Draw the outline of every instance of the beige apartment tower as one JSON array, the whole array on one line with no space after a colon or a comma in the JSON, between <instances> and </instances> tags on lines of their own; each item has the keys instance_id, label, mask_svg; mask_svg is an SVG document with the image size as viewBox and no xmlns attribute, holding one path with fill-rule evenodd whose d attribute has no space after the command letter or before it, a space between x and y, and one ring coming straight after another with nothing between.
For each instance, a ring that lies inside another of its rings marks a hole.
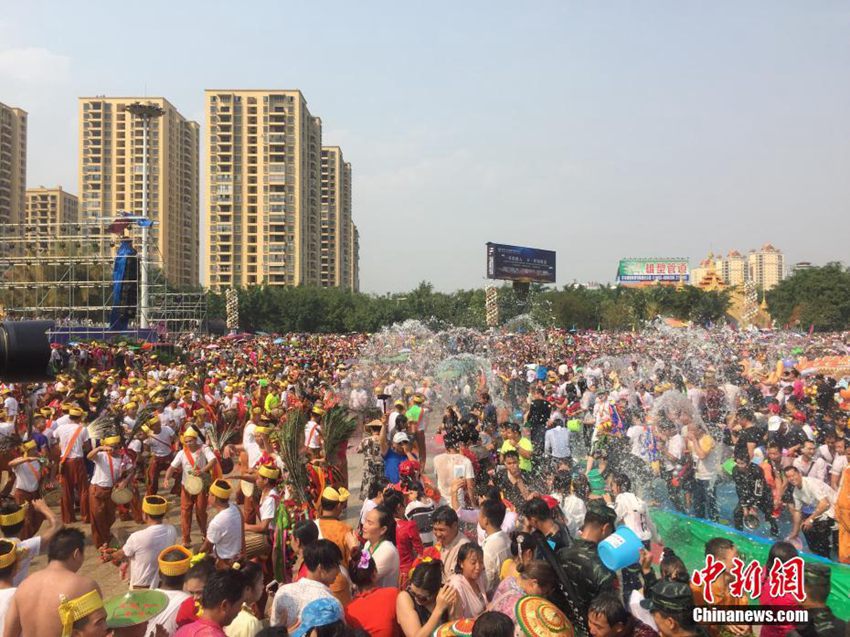
<instances>
[{"instance_id":1,"label":"beige apartment tower","mask_svg":"<svg viewBox=\"0 0 850 637\"><path fill-rule=\"evenodd\" d=\"M323 287L340 287L353 290L352 277L352 251L351 178L351 164L344 161L342 150L337 146L326 146L322 148L321 213L321 225L320 282Z\"/></svg>"},{"instance_id":2,"label":"beige apartment tower","mask_svg":"<svg viewBox=\"0 0 850 637\"><path fill-rule=\"evenodd\" d=\"M352 284L352 290L356 292L360 292L360 277L359 264L360 240L359 231L356 225L352 224L351 243L351 253L350 276Z\"/></svg>"},{"instance_id":3,"label":"beige apartment tower","mask_svg":"<svg viewBox=\"0 0 850 637\"><path fill-rule=\"evenodd\" d=\"M747 263L745 258L741 253L736 250L732 250L724 257L718 258L716 262L716 269L725 284L729 286L734 286L743 285L747 279Z\"/></svg>"},{"instance_id":4,"label":"beige apartment tower","mask_svg":"<svg viewBox=\"0 0 850 637\"><path fill-rule=\"evenodd\" d=\"M322 177L321 119L311 115L304 97L299 90L206 90L205 95L207 130L206 157L207 218L209 237L209 255L204 267L206 282L212 290L265 284L273 286L317 285L321 283L321 207Z\"/></svg>"},{"instance_id":5,"label":"beige apartment tower","mask_svg":"<svg viewBox=\"0 0 850 637\"><path fill-rule=\"evenodd\" d=\"M10 107L0 102L0 224L19 223L24 222L25 208L27 145L27 113L19 108Z\"/></svg>"},{"instance_id":6,"label":"beige apartment tower","mask_svg":"<svg viewBox=\"0 0 850 637\"><path fill-rule=\"evenodd\" d=\"M38 238L59 238L64 234L77 233L72 224L77 224L79 220L78 198L62 189L62 187L48 188L42 187L26 189L25 221L28 233Z\"/></svg>"},{"instance_id":7,"label":"beige apartment tower","mask_svg":"<svg viewBox=\"0 0 850 637\"><path fill-rule=\"evenodd\" d=\"M97 223L105 228L117 216L126 211L135 214L143 214L143 150L144 128L142 121L128 111L127 107L136 102L155 105L162 109L163 115L150 121L148 141L148 216L155 222L152 229L150 258L154 264L162 269L168 282L179 289L192 288L199 284L199 125L180 114L168 100L160 97L79 97L79 188L81 221Z\"/></svg>"},{"instance_id":8,"label":"beige apartment tower","mask_svg":"<svg viewBox=\"0 0 850 637\"><path fill-rule=\"evenodd\" d=\"M747 256L749 276L756 286L766 291L771 289L784 279L785 265L784 254L767 242L759 251L751 251Z\"/></svg>"}]
</instances>

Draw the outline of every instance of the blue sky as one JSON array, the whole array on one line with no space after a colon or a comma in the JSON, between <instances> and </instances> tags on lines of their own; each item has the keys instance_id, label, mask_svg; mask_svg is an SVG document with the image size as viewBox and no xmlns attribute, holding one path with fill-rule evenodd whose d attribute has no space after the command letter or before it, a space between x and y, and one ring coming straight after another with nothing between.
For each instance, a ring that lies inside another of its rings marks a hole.
<instances>
[{"instance_id":1,"label":"blue sky","mask_svg":"<svg viewBox=\"0 0 850 637\"><path fill-rule=\"evenodd\" d=\"M750 1L540 2L279 2L149 1L145 3L5 1L0 17L0 101L30 112L29 185L61 184L76 193L77 99L78 95L164 95L185 115L201 122L204 88L301 88L313 113L322 117L325 144L340 144L354 171L354 216L361 233L361 284L366 291L406 290L425 278L444 291L483 284L486 241L536 246L558 251L558 282L612 280L618 259L625 256L689 256L693 266L709 251L748 250L769 241L785 251L790 261L847 260L846 225L850 213L850 4L843 2Z\"/></svg>"}]
</instances>

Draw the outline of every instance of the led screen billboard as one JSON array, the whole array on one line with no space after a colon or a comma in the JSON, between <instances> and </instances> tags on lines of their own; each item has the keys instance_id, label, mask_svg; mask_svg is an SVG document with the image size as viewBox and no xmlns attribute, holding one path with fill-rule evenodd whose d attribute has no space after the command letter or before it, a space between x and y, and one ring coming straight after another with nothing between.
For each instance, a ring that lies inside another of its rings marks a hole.
<instances>
[{"instance_id":1,"label":"led screen billboard","mask_svg":"<svg viewBox=\"0 0 850 637\"><path fill-rule=\"evenodd\" d=\"M525 282L554 283L556 279L556 253L553 251L487 242L487 278L496 279Z\"/></svg>"}]
</instances>

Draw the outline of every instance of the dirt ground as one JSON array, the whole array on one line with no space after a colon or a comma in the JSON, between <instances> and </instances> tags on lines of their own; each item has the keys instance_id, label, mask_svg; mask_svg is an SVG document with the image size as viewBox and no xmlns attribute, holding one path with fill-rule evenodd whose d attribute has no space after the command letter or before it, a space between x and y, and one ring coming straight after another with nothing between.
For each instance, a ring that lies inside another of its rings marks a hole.
<instances>
[{"instance_id":1,"label":"dirt ground","mask_svg":"<svg viewBox=\"0 0 850 637\"><path fill-rule=\"evenodd\" d=\"M93 578L98 582L106 598L125 592L128 587L128 581L122 580L119 568L109 563L101 562L98 554L91 542L91 530L90 525L79 523L70 525L81 529L87 536L85 563L80 572ZM362 502L359 498L360 486L360 478L362 474L362 456L354 452L357 443L353 440L348 453L351 496L345 518L352 526L356 526ZM167 498L170 504L166 522L175 526L180 538L180 497L163 492L161 486L160 494ZM132 521L118 521L112 527L113 533L122 543L130 533L143 527ZM57 489L46 496L46 501L55 513L60 517L60 495ZM31 562L30 572L36 571L46 566L46 554L41 554ZM202 539L197 527L197 523L193 520L192 539L195 551L200 547ZM238 487L235 480L234 487Z\"/></svg>"}]
</instances>

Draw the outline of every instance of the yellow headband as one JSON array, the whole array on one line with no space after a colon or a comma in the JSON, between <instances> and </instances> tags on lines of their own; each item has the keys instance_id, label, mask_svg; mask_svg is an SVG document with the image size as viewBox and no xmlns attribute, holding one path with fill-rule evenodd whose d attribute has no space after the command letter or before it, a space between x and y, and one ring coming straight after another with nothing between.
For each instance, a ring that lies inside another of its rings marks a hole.
<instances>
[{"instance_id":1,"label":"yellow headband","mask_svg":"<svg viewBox=\"0 0 850 637\"><path fill-rule=\"evenodd\" d=\"M259 425L255 425L255 433L266 435L270 433L273 429L270 427L263 426Z\"/></svg>"},{"instance_id":2,"label":"yellow headband","mask_svg":"<svg viewBox=\"0 0 850 637\"><path fill-rule=\"evenodd\" d=\"M108 446L114 446L120 444L122 438L118 435L115 435L104 438L102 442Z\"/></svg>"},{"instance_id":3,"label":"yellow headband","mask_svg":"<svg viewBox=\"0 0 850 637\"><path fill-rule=\"evenodd\" d=\"M220 499L227 500L230 498L231 492L232 490L228 483L227 488L218 485L224 481L216 480L218 481L213 482L209 490L210 494Z\"/></svg>"},{"instance_id":4,"label":"yellow headband","mask_svg":"<svg viewBox=\"0 0 850 637\"><path fill-rule=\"evenodd\" d=\"M69 415L73 417L82 417L84 414L83 410L77 407L73 407L68 410L68 415Z\"/></svg>"},{"instance_id":5,"label":"yellow headband","mask_svg":"<svg viewBox=\"0 0 850 637\"><path fill-rule=\"evenodd\" d=\"M183 438L198 438L198 432L194 429L190 427L188 428L187 428L183 435Z\"/></svg>"},{"instance_id":6,"label":"yellow headband","mask_svg":"<svg viewBox=\"0 0 850 637\"><path fill-rule=\"evenodd\" d=\"M350 494L348 490L341 486L338 491L332 487L326 487L322 493L322 498L333 502L346 502L349 498Z\"/></svg>"},{"instance_id":7,"label":"yellow headband","mask_svg":"<svg viewBox=\"0 0 850 637\"><path fill-rule=\"evenodd\" d=\"M156 516L161 516L166 514L168 509L168 502L163 498L159 496L155 496L147 496L143 499L142 506L143 512L149 515Z\"/></svg>"},{"instance_id":8,"label":"yellow headband","mask_svg":"<svg viewBox=\"0 0 850 637\"><path fill-rule=\"evenodd\" d=\"M0 526L13 526L21 523L24 519L28 503L24 503L18 511L8 514L0 515Z\"/></svg>"},{"instance_id":9,"label":"yellow headband","mask_svg":"<svg viewBox=\"0 0 850 637\"><path fill-rule=\"evenodd\" d=\"M125 410L128 411L135 409L137 406L135 402L128 402L124 407Z\"/></svg>"},{"instance_id":10,"label":"yellow headband","mask_svg":"<svg viewBox=\"0 0 850 637\"><path fill-rule=\"evenodd\" d=\"M28 440L24 442L23 442L20 448L24 451L28 451L33 449L36 448L37 444L35 440Z\"/></svg>"},{"instance_id":11,"label":"yellow headband","mask_svg":"<svg viewBox=\"0 0 850 637\"><path fill-rule=\"evenodd\" d=\"M60 594L60 603L58 609L60 619L62 626L62 637L70 637L73 630L73 624L77 621L86 617L98 610L103 608L103 601L98 591L94 589L87 593L73 600L68 600L66 596Z\"/></svg>"},{"instance_id":12,"label":"yellow headband","mask_svg":"<svg viewBox=\"0 0 850 637\"><path fill-rule=\"evenodd\" d=\"M13 565L17 561L18 553L17 544L10 541L12 545L12 550L5 554L0 554L0 569L5 569Z\"/></svg>"},{"instance_id":13,"label":"yellow headband","mask_svg":"<svg viewBox=\"0 0 850 637\"><path fill-rule=\"evenodd\" d=\"M158 557L158 563L160 572L166 576L178 576L183 575L189 570L193 556L192 552L181 545L173 545L162 550ZM184 559L176 561L163 561L166 554L177 551L184 555Z\"/></svg>"},{"instance_id":14,"label":"yellow headband","mask_svg":"<svg viewBox=\"0 0 850 637\"><path fill-rule=\"evenodd\" d=\"M325 410L323 409L319 406L314 406L312 409L312 413L313 413L320 416L325 414Z\"/></svg>"},{"instance_id":15,"label":"yellow headband","mask_svg":"<svg viewBox=\"0 0 850 637\"><path fill-rule=\"evenodd\" d=\"M279 479L280 475L280 471L279 468L263 465L258 469L258 475L268 479L275 480Z\"/></svg>"}]
</instances>

